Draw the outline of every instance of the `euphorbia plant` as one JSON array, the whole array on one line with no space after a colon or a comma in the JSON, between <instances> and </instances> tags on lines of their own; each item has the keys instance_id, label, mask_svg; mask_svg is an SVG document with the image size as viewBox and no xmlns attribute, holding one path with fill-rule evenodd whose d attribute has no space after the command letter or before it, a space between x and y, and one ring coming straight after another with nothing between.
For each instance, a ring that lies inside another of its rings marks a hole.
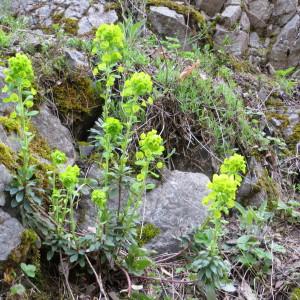
<instances>
[{"instance_id":1,"label":"euphorbia plant","mask_svg":"<svg viewBox=\"0 0 300 300\"><path fill-rule=\"evenodd\" d=\"M198 252L189 267L193 271L198 273L199 280L204 283L208 299L216 299L215 293L215 289L223 287L228 281L228 276L229 268L226 262L224 262L220 255L219 246L219 241L223 234L222 225L223 221L222 217L228 214L230 209L235 206L236 192L241 183L242 179L241 174L246 173L246 165L244 157L238 154L234 154L233 156L225 159L220 169L220 175L216 174L213 177L212 181L207 185L211 192L203 200L203 204L207 205L211 215L207 218L212 224L213 226L209 228L202 226L196 233L194 237L194 247Z\"/></svg>"},{"instance_id":2,"label":"euphorbia plant","mask_svg":"<svg viewBox=\"0 0 300 300\"><path fill-rule=\"evenodd\" d=\"M18 53L15 57L10 58L8 61L8 68L4 71L6 84L2 90L4 92L8 94L8 97L4 99L4 102L10 102L15 103L15 111L11 114L10 118L14 118L18 122L20 129L18 133L19 142L21 147L20 150L21 165L17 172L9 191L14 198L11 205L16 206L20 204L25 200L24 207L28 210L30 206L29 203L31 199L40 204L40 199L35 195L34 191L35 183L33 179L35 169L34 165L30 165L30 151L29 146L34 136L30 130L30 118L39 113L36 111L31 109L35 103L33 102L36 91L33 86L34 80L34 75L31 62L29 58L26 55Z\"/></svg>"}]
</instances>

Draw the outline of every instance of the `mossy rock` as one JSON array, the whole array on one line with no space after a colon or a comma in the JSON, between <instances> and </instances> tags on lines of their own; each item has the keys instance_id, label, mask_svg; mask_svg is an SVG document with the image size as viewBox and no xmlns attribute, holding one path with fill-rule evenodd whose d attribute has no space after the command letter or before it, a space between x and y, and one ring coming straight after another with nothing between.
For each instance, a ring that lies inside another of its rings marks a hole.
<instances>
[{"instance_id":1,"label":"mossy rock","mask_svg":"<svg viewBox=\"0 0 300 300\"><path fill-rule=\"evenodd\" d=\"M93 126L101 111L101 104L96 88L91 80L87 77L77 77L76 73L71 75L69 75L58 84L54 86L52 92L54 101L60 114L62 115L66 125L73 130L73 134L79 139L85 139L86 131Z\"/></svg>"},{"instance_id":2,"label":"mossy rock","mask_svg":"<svg viewBox=\"0 0 300 300\"><path fill-rule=\"evenodd\" d=\"M288 139L286 141L289 148L289 149L295 153L300 151L300 145L299 147L300 139L300 123L299 123L293 128L293 132L292 135L288 137Z\"/></svg>"},{"instance_id":3,"label":"mossy rock","mask_svg":"<svg viewBox=\"0 0 300 300\"><path fill-rule=\"evenodd\" d=\"M63 13L58 13L60 14L54 14L52 17L53 24L63 28L65 32L70 34L72 35L76 35L78 30L78 20L74 18L68 18L64 17Z\"/></svg>"},{"instance_id":4,"label":"mossy rock","mask_svg":"<svg viewBox=\"0 0 300 300\"><path fill-rule=\"evenodd\" d=\"M19 133L20 131L20 126L16 120L16 119L11 118L6 116L0 116L0 123L7 131L11 133L12 132Z\"/></svg>"},{"instance_id":5,"label":"mossy rock","mask_svg":"<svg viewBox=\"0 0 300 300\"><path fill-rule=\"evenodd\" d=\"M206 22L204 16L191 5L189 5L178 3L174 1L168 0L148 0L146 3L147 6L163 6L173 10L180 14L184 15L185 17L190 19L200 26ZM105 7L106 12L107 11L112 10L120 10L121 8L119 4L117 3L108 3Z\"/></svg>"},{"instance_id":6,"label":"mossy rock","mask_svg":"<svg viewBox=\"0 0 300 300\"><path fill-rule=\"evenodd\" d=\"M272 210L277 207L278 200L280 199L280 195L279 188L277 184L274 180L274 179L270 177L267 170L265 169L262 174L258 179L258 181L255 187L255 191L254 192L264 191L266 193L267 197L268 209Z\"/></svg>"},{"instance_id":7,"label":"mossy rock","mask_svg":"<svg viewBox=\"0 0 300 300\"><path fill-rule=\"evenodd\" d=\"M17 160L18 158L16 154L10 147L3 143L0 143L0 163L2 163L8 170L13 171L17 169L18 165Z\"/></svg>"}]
</instances>

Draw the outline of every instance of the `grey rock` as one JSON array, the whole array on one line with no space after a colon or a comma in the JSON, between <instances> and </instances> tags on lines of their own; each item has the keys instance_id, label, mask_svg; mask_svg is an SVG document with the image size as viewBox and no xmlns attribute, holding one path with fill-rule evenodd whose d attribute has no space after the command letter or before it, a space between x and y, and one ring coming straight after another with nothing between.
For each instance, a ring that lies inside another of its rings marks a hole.
<instances>
[{"instance_id":1,"label":"grey rock","mask_svg":"<svg viewBox=\"0 0 300 300\"><path fill-rule=\"evenodd\" d=\"M77 2L69 6L66 10L64 14L66 18L75 18L80 19L89 7L90 5L89 0L83 0L79 1L75 1Z\"/></svg>"},{"instance_id":2,"label":"grey rock","mask_svg":"<svg viewBox=\"0 0 300 300\"><path fill-rule=\"evenodd\" d=\"M300 69L298 69L292 74L292 78L299 80L300 80Z\"/></svg>"},{"instance_id":3,"label":"grey rock","mask_svg":"<svg viewBox=\"0 0 300 300\"><path fill-rule=\"evenodd\" d=\"M111 10L107 12L104 11L104 5L100 4L99 4L90 8L88 12L88 20L92 26L92 28L97 28L102 24L111 24L117 22L118 18L118 17L115 11L113 10Z\"/></svg>"},{"instance_id":4,"label":"grey rock","mask_svg":"<svg viewBox=\"0 0 300 300\"><path fill-rule=\"evenodd\" d=\"M221 11L221 9L223 6L225 2L225 0L200 0L198 6L203 11L210 16L213 16Z\"/></svg>"},{"instance_id":5,"label":"grey rock","mask_svg":"<svg viewBox=\"0 0 300 300\"><path fill-rule=\"evenodd\" d=\"M241 6L242 4L241 0L227 0L225 4L225 7L233 5Z\"/></svg>"},{"instance_id":6,"label":"grey rock","mask_svg":"<svg viewBox=\"0 0 300 300\"><path fill-rule=\"evenodd\" d=\"M273 5L267 0L252 0L249 4L249 10L247 10L247 12L251 25L254 29L260 33L264 32L266 30L268 22L271 16L273 8Z\"/></svg>"},{"instance_id":7,"label":"grey rock","mask_svg":"<svg viewBox=\"0 0 300 300\"><path fill-rule=\"evenodd\" d=\"M266 177L266 171L262 165L262 164L252 157L248 164L248 171L239 189L237 196L237 200L241 202L245 205L250 205L258 207L265 201L268 199L268 193L264 188L260 187L260 183L261 179Z\"/></svg>"},{"instance_id":8,"label":"grey rock","mask_svg":"<svg viewBox=\"0 0 300 300\"><path fill-rule=\"evenodd\" d=\"M276 41L272 48L269 59L272 64L276 69L280 69L287 68L293 66L297 66L300 62L300 15L295 15L283 28Z\"/></svg>"},{"instance_id":9,"label":"grey rock","mask_svg":"<svg viewBox=\"0 0 300 300\"><path fill-rule=\"evenodd\" d=\"M268 63L266 66L269 74L273 76L274 74L275 76L276 71L274 67L273 67L271 63Z\"/></svg>"},{"instance_id":10,"label":"grey rock","mask_svg":"<svg viewBox=\"0 0 300 300\"><path fill-rule=\"evenodd\" d=\"M183 15L179 14L173 10L169 9L170 8L160 6L158 7L151 6L150 11L148 15L148 19L152 30L161 35L165 37L176 37L181 43L183 47L187 47L187 40L192 30L185 24L185 20Z\"/></svg>"},{"instance_id":11,"label":"grey rock","mask_svg":"<svg viewBox=\"0 0 300 300\"><path fill-rule=\"evenodd\" d=\"M228 6L227 6L221 15L222 22L224 25L225 26L230 28L231 27L237 24L241 16L242 11L240 6L232 5Z\"/></svg>"},{"instance_id":12,"label":"grey rock","mask_svg":"<svg viewBox=\"0 0 300 300\"><path fill-rule=\"evenodd\" d=\"M249 46L253 48L257 48L256 49L262 48L262 46L259 35L255 32L251 32L250 35Z\"/></svg>"},{"instance_id":13,"label":"grey rock","mask_svg":"<svg viewBox=\"0 0 300 300\"><path fill-rule=\"evenodd\" d=\"M278 25L281 26L285 25L297 12L297 8L298 2L297 0L277 0L276 2L275 0L274 10L272 16L273 22Z\"/></svg>"},{"instance_id":14,"label":"grey rock","mask_svg":"<svg viewBox=\"0 0 300 300\"><path fill-rule=\"evenodd\" d=\"M1 124L0 125L0 142L4 144L13 150L13 151L17 152L20 150L20 146L21 147L16 134L13 132L7 132Z\"/></svg>"},{"instance_id":15,"label":"grey rock","mask_svg":"<svg viewBox=\"0 0 300 300\"><path fill-rule=\"evenodd\" d=\"M65 153L68 159L68 164L72 164L75 162L76 154L73 144L73 140L70 133L68 129L62 125L58 117L54 116L51 111L47 105L43 104L40 108L40 112L37 116L32 119L32 122L40 135L41 135L42 139L43 137L52 149L57 149Z\"/></svg>"},{"instance_id":16,"label":"grey rock","mask_svg":"<svg viewBox=\"0 0 300 300\"><path fill-rule=\"evenodd\" d=\"M209 181L208 177L201 173L189 173L178 171L173 171L167 174L164 182L155 189L147 194L141 209L141 214L144 218L144 223L152 224L160 229L160 234L148 243L146 247L160 253L173 252L177 251L180 247L180 243L177 239L183 236L189 234L203 223L207 215L207 208L202 205L201 201L209 192L207 185Z\"/></svg>"},{"instance_id":17,"label":"grey rock","mask_svg":"<svg viewBox=\"0 0 300 300\"><path fill-rule=\"evenodd\" d=\"M3 99L7 97L7 94L2 92L2 88L4 87L5 83L4 81L5 77L4 72L5 68L0 66L0 114L2 115L11 113L14 109L15 108L15 104L13 103L7 103L3 102Z\"/></svg>"},{"instance_id":18,"label":"grey rock","mask_svg":"<svg viewBox=\"0 0 300 300\"><path fill-rule=\"evenodd\" d=\"M11 253L21 242L21 236L24 229L17 219L13 218L8 214L1 209L0 210L0 246L1 244L0 251L0 263L6 261Z\"/></svg>"},{"instance_id":19,"label":"grey rock","mask_svg":"<svg viewBox=\"0 0 300 300\"><path fill-rule=\"evenodd\" d=\"M89 22L88 17L85 16L79 21L78 26L78 35L83 35L87 34L92 31L93 27L91 23Z\"/></svg>"},{"instance_id":20,"label":"grey rock","mask_svg":"<svg viewBox=\"0 0 300 300\"><path fill-rule=\"evenodd\" d=\"M229 52L234 55L238 57L245 55L248 48L249 40L249 34L245 32L240 30L234 31L230 31L223 27L219 25L217 25L216 30L216 32L214 36L215 46L218 48L224 48ZM224 41L228 40L226 41L228 41L224 47Z\"/></svg>"},{"instance_id":21,"label":"grey rock","mask_svg":"<svg viewBox=\"0 0 300 300\"><path fill-rule=\"evenodd\" d=\"M2 164L0 164L0 206L5 206L6 202L6 200L5 189L10 182L11 182L12 178L12 176L6 167Z\"/></svg>"},{"instance_id":22,"label":"grey rock","mask_svg":"<svg viewBox=\"0 0 300 300\"><path fill-rule=\"evenodd\" d=\"M243 31L248 32L246 33L250 32L250 21L246 13L244 12L243 11L240 21L240 29Z\"/></svg>"},{"instance_id":23,"label":"grey rock","mask_svg":"<svg viewBox=\"0 0 300 300\"><path fill-rule=\"evenodd\" d=\"M78 146L79 153L81 158L85 158L91 155L93 151L96 148L93 145L81 143L79 141Z\"/></svg>"},{"instance_id":24,"label":"grey rock","mask_svg":"<svg viewBox=\"0 0 300 300\"><path fill-rule=\"evenodd\" d=\"M89 65L87 56L83 53L75 49L65 49L65 54L67 61L67 62L72 69L83 70L87 70L89 69Z\"/></svg>"}]
</instances>

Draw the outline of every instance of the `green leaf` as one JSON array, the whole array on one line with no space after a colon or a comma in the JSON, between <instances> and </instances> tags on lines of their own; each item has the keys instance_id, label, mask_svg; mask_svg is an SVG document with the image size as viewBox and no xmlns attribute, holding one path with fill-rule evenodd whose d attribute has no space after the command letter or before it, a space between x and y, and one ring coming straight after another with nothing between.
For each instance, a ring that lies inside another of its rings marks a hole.
<instances>
[{"instance_id":1,"label":"green leaf","mask_svg":"<svg viewBox=\"0 0 300 300\"><path fill-rule=\"evenodd\" d=\"M75 255L70 256L70 262L73 263L78 260L78 254L73 254Z\"/></svg>"},{"instance_id":2,"label":"green leaf","mask_svg":"<svg viewBox=\"0 0 300 300\"><path fill-rule=\"evenodd\" d=\"M39 111L31 111L27 113L28 118L29 117L32 117L38 115L39 113Z\"/></svg>"},{"instance_id":3,"label":"green leaf","mask_svg":"<svg viewBox=\"0 0 300 300\"><path fill-rule=\"evenodd\" d=\"M21 263L20 268L21 266L22 271L29 277L34 278L36 274L36 266L29 264Z\"/></svg>"},{"instance_id":4,"label":"green leaf","mask_svg":"<svg viewBox=\"0 0 300 300\"><path fill-rule=\"evenodd\" d=\"M276 243L272 243L271 246L271 250L272 248L273 252L278 253L286 253L286 251L285 247L281 245Z\"/></svg>"},{"instance_id":5,"label":"green leaf","mask_svg":"<svg viewBox=\"0 0 300 300\"><path fill-rule=\"evenodd\" d=\"M23 201L24 197L24 193L22 190L20 193L19 191L16 195L16 199L15 197L17 203L21 203Z\"/></svg>"},{"instance_id":6,"label":"green leaf","mask_svg":"<svg viewBox=\"0 0 300 300\"><path fill-rule=\"evenodd\" d=\"M20 296L24 295L26 291L25 287L21 284L17 284L13 285L10 289L10 294L14 296L14 295L18 295Z\"/></svg>"}]
</instances>

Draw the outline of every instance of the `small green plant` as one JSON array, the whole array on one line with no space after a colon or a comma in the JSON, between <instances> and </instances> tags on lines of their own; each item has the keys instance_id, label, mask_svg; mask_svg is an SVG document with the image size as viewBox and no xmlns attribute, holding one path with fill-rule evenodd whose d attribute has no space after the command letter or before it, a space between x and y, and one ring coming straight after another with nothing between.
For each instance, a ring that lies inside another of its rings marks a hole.
<instances>
[{"instance_id":1,"label":"small green plant","mask_svg":"<svg viewBox=\"0 0 300 300\"><path fill-rule=\"evenodd\" d=\"M36 266L29 264L21 263L21 265L20 266L25 275L31 278L34 278L36 274Z\"/></svg>"},{"instance_id":2,"label":"small green plant","mask_svg":"<svg viewBox=\"0 0 300 300\"><path fill-rule=\"evenodd\" d=\"M10 58L8 64L9 64L8 69L4 71L6 84L2 90L8 94L8 97L3 101L15 103L15 112L9 116L10 118L14 118L19 126L18 136L21 146L20 154L19 155L21 159L21 167L17 169L17 173L9 189L11 196L13 196L12 205L14 208L22 203L22 208L30 209L30 202L32 201L38 204L41 202L39 197L37 197L35 193L36 183L34 179L35 167L30 162L30 143L34 136L30 131L30 118L38 114L39 111L31 110L35 102L33 102L36 91L33 86L34 79L34 75L31 62L26 55L18 53L15 57Z\"/></svg>"},{"instance_id":3,"label":"small green plant","mask_svg":"<svg viewBox=\"0 0 300 300\"><path fill-rule=\"evenodd\" d=\"M290 68L282 70L277 70L275 74L275 78L280 89L284 91L287 95L291 95L293 91L296 86L296 81L288 78L293 72L295 68L293 67Z\"/></svg>"},{"instance_id":4,"label":"small green plant","mask_svg":"<svg viewBox=\"0 0 300 300\"><path fill-rule=\"evenodd\" d=\"M0 30L0 50L6 48L10 45L10 38L9 34L8 34L1 29Z\"/></svg>"},{"instance_id":5,"label":"small green plant","mask_svg":"<svg viewBox=\"0 0 300 300\"><path fill-rule=\"evenodd\" d=\"M241 175L246 173L246 165L244 157L237 154L225 159L220 169L220 175L215 174L212 181L207 185L211 191L210 194L203 199L203 203L209 206L210 216L207 223L211 222L213 226L206 228L199 228L194 237L193 250L197 253L189 267L193 272L197 273L199 280L203 282L206 293L208 299L215 299L215 290L228 287L229 282L228 277L230 269L228 262L224 261L220 254L219 241L223 234L222 225L223 221L222 216L228 214L230 209L234 207L237 190L241 183L242 179Z\"/></svg>"}]
</instances>

